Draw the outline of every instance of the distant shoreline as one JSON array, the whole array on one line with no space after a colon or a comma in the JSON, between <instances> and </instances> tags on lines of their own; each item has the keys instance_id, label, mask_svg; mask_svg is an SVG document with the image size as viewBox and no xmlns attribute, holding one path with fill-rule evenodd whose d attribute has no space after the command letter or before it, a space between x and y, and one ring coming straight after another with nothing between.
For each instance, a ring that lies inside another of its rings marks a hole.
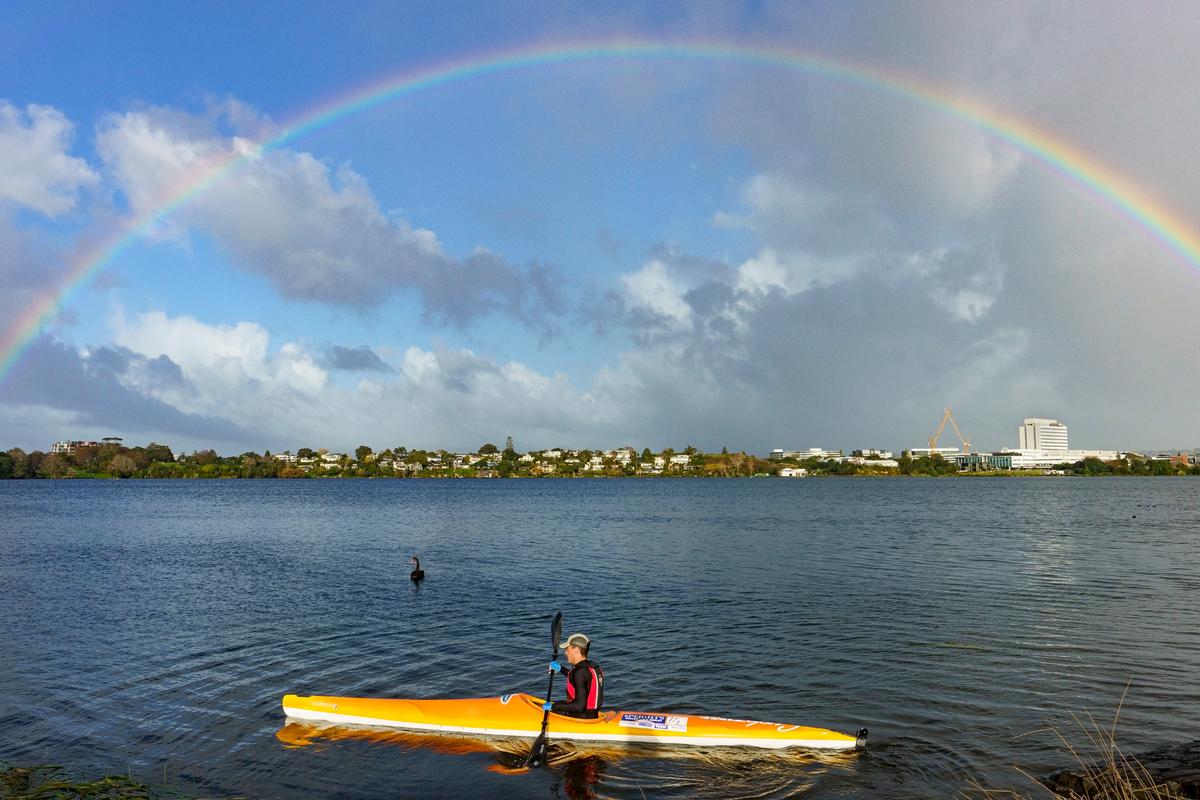
<instances>
[{"instance_id":1,"label":"distant shoreline","mask_svg":"<svg viewBox=\"0 0 1200 800\"><path fill-rule=\"evenodd\" d=\"M1094 457L1020 470L978 459L964 463L935 454L913 457L907 452L895 459L886 451L857 451L849 457L836 450L781 455L779 450L767 459L743 452L706 453L690 446L679 452L669 448L656 453L628 447L605 451L557 449L519 453L509 445L502 450L489 442L473 453L454 453L444 450L408 450L402 447L377 453L364 444L351 454L307 449L279 454L248 452L224 458L211 449L176 455L164 444L126 447L116 442L58 442L50 453L12 449L0 452L0 479L244 479L381 478L394 479L603 478L858 477L1043 477L1126 475L1166 476L1200 474L1200 466L1189 453L1162 459L1130 455L1106 462Z\"/></svg>"},{"instance_id":2,"label":"distant shoreline","mask_svg":"<svg viewBox=\"0 0 1200 800\"><path fill-rule=\"evenodd\" d=\"M102 473L13 479L33 481L110 480L206 481L221 480L270 480L283 481L306 480L396 480L402 481L493 480L738 480L769 478L786 482L830 478L875 479L931 479L951 478L972 479L1107 478L1132 477L1195 478L1195 474L1181 474L1177 473L1162 475L1112 473L1090 474L1025 470L1027 471L958 472L936 475L924 473L907 474L875 472L848 474L819 473L797 478L786 478L770 474L736 475L667 474L653 475L605 475L601 474L484 476L470 475L316 475L291 476L195 475L165 476L144 475L122 476Z\"/></svg>"}]
</instances>

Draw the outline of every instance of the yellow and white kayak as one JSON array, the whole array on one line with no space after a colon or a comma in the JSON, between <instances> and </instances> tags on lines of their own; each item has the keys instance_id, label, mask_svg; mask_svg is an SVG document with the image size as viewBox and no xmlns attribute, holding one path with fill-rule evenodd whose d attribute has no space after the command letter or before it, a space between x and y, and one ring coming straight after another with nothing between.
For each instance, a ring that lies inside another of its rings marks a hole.
<instances>
[{"instance_id":1,"label":"yellow and white kayak","mask_svg":"<svg viewBox=\"0 0 1200 800\"><path fill-rule=\"evenodd\" d=\"M519 693L487 698L429 700L360 698L286 695L281 702L287 717L298 720L455 734L533 738L539 735L543 718L542 699L527 694ZM866 728L853 735L799 725L708 716L650 712L605 710L595 719L581 719L550 713L549 738L563 740L671 745L730 746L778 749L795 747L817 749L847 750L866 745Z\"/></svg>"}]
</instances>

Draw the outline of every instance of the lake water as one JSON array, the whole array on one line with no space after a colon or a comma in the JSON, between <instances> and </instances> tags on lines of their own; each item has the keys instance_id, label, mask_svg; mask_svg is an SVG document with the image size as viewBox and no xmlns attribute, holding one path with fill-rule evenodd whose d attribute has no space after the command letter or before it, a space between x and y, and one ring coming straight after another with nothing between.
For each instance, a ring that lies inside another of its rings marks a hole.
<instances>
[{"instance_id":1,"label":"lake water","mask_svg":"<svg viewBox=\"0 0 1200 800\"><path fill-rule=\"evenodd\" d=\"M990 787L1027 786L1016 767L1038 774L1072 763L1045 727L1083 739L1072 714L1110 723L1128 683L1117 736L1128 751L1194 738L1200 707L1200 480L1178 479L833 479L647 480L4 481L0 483L0 762L61 764L80 778L119 771L193 795L275 798L362 797L706 797L907 798L951 796L977 782ZM452 740L363 735L314 735L285 727L278 701L285 692L435 698L545 692L549 620L560 609L568 632L582 629L594 639L593 657L605 666L608 706L796 722L850 732L871 728L868 751L834 756L709 751L692 757L663 750L561 754L550 769L507 775L505 753ZM407 579L410 554L419 554L429 577L417 588Z\"/></svg>"}]
</instances>

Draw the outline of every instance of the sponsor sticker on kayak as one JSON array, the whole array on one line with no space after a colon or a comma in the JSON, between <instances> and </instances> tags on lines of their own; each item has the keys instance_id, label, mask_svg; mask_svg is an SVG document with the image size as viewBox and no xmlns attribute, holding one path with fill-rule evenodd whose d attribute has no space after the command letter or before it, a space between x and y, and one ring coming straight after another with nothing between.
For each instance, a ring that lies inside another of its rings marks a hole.
<instances>
[{"instance_id":1,"label":"sponsor sticker on kayak","mask_svg":"<svg viewBox=\"0 0 1200 800\"><path fill-rule=\"evenodd\" d=\"M646 729L685 732L687 728L687 717L655 714L631 713L622 713L619 723L620 727L629 727Z\"/></svg>"}]
</instances>

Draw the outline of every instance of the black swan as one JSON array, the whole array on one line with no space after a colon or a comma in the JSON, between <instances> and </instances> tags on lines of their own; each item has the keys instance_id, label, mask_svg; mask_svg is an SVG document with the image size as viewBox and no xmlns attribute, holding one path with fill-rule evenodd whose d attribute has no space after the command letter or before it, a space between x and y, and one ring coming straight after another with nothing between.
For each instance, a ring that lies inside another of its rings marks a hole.
<instances>
[{"instance_id":1,"label":"black swan","mask_svg":"<svg viewBox=\"0 0 1200 800\"><path fill-rule=\"evenodd\" d=\"M425 573L423 569L421 569L419 558L415 555L409 560L416 566L410 574L410 578L414 581L419 581L425 578Z\"/></svg>"}]
</instances>

